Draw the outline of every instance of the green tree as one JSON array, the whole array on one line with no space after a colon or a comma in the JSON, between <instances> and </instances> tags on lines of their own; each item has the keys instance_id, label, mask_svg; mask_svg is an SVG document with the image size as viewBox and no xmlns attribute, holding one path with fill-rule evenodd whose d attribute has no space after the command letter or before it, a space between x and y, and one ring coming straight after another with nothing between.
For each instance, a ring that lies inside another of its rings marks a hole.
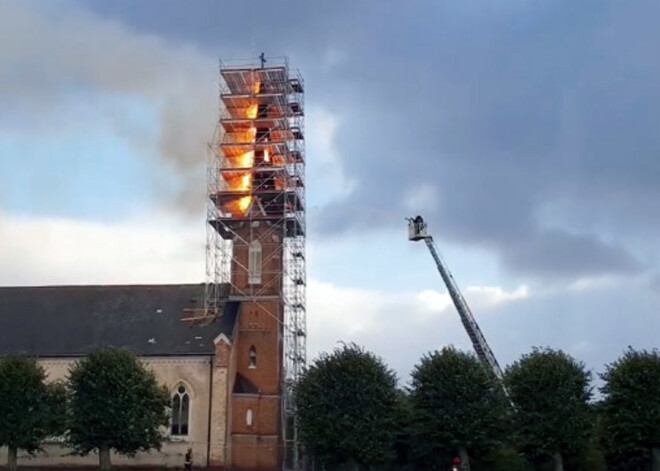
<instances>
[{"instance_id":1,"label":"green tree","mask_svg":"<svg viewBox=\"0 0 660 471\"><path fill-rule=\"evenodd\" d=\"M65 420L65 398L62 394L61 386L47 386L45 371L34 358L23 355L11 355L0 359L0 418L0 446L8 446L8 469L14 471L17 466L17 451L22 449L32 454L39 449L43 440L48 436L62 433Z\"/></svg>"},{"instance_id":2,"label":"green tree","mask_svg":"<svg viewBox=\"0 0 660 471\"><path fill-rule=\"evenodd\" d=\"M636 351L631 348L615 362L607 366L606 372L601 376L605 383L601 390L604 397L602 403L602 433L608 467L614 471L624 470L637 471L660 471L660 354L657 350L651 351Z\"/></svg>"},{"instance_id":3,"label":"green tree","mask_svg":"<svg viewBox=\"0 0 660 471\"><path fill-rule=\"evenodd\" d=\"M412 459L411 440L412 411L412 405L409 394L405 390L397 389L397 395L396 418L397 419L396 432L394 440L394 447L395 459L393 463L398 468L411 464Z\"/></svg>"},{"instance_id":4,"label":"green tree","mask_svg":"<svg viewBox=\"0 0 660 471\"><path fill-rule=\"evenodd\" d=\"M68 425L68 390L65 382L56 382L48 384L48 393L46 399L46 404L49 411L46 423L46 432L48 437L60 437L66 433Z\"/></svg>"},{"instance_id":5,"label":"green tree","mask_svg":"<svg viewBox=\"0 0 660 471\"><path fill-rule=\"evenodd\" d=\"M524 456L516 450L512 443L508 443L494 449L479 463L480 465L479 469L485 471L529 471L530 467L526 461ZM593 471L601 471L599 470L590 470Z\"/></svg>"},{"instance_id":6,"label":"green tree","mask_svg":"<svg viewBox=\"0 0 660 471\"><path fill-rule=\"evenodd\" d=\"M563 470L564 461L586 453L592 430L592 417L589 401L591 397L590 374L583 365L562 351L535 348L531 353L525 355L507 369L505 377L510 396L515 405L514 422L517 434L516 439L521 449L532 463L539 465L549 461L553 462L555 471Z\"/></svg>"},{"instance_id":7,"label":"green tree","mask_svg":"<svg viewBox=\"0 0 660 471\"><path fill-rule=\"evenodd\" d=\"M295 399L300 435L304 443L324 465L346 465L367 467L374 464L386 462L393 457L393 444L398 425L396 378L381 359L357 346L350 344L321 355L304 374L295 389Z\"/></svg>"},{"instance_id":8,"label":"green tree","mask_svg":"<svg viewBox=\"0 0 660 471\"><path fill-rule=\"evenodd\" d=\"M109 349L91 354L80 361L70 372L69 385L71 395L70 406L69 443L76 452L84 455L98 449L101 470L110 469L110 451L114 450L117 454L132 456L139 451L147 451L153 448L160 449L164 437L158 427L168 425L169 395L163 387L159 386L153 373L146 369L136 357L127 351L119 349Z\"/></svg>"},{"instance_id":9,"label":"green tree","mask_svg":"<svg viewBox=\"0 0 660 471\"><path fill-rule=\"evenodd\" d=\"M479 361L474 355L456 350L452 347L445 347L439 352L434 352L423 357L420 364L412 371L411 398L413 413L411 429L413 448L418 459L423 465L443 469L449 465L452 456L460 455L464 464L469 466L469 461L486 457L506 440L509 429L509 405L502 389L493 375Z\"/></svg>"}]
</instances>

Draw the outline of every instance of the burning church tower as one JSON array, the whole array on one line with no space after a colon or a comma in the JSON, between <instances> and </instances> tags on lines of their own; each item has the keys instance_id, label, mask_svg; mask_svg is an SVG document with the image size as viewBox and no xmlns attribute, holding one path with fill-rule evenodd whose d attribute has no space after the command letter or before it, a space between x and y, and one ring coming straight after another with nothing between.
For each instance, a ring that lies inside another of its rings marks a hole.
<instances>
[{"instance_id":1,"label":"burning church tower","mask_svg":"<svg viewBox=\"0 0 660 471\"><path fill-rule=\"evenodd\" d=\"M228 421L228 448L232 450L227 462L238 469L270 469L297 466L298 457L291 391L306 362L305 178L304 111L304 84L299 72L290 69L287 59L264 58L253 63L220 63L220 118L214 138L209 147L207 234L207 280L203 316L214 317L220 315L225 302L240 302L240 311L235 340L236 357L235 374L230 385L228 414L240 418Z\"/></svg>"}]
</instances>

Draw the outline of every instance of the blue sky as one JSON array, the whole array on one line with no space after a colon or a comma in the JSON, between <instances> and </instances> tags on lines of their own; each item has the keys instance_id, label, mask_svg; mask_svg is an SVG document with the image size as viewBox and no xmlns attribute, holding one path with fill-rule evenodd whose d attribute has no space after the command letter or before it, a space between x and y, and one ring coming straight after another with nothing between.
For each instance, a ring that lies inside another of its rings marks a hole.
<instances>
[{"instance_id":1,"label":"blue sky","mask_svg":"<svg viewBox=\"0 0 660 471\"><path fill-rule=\"evenodd\" d=\"M423 212L440 247L502 363L507 364L536 344L564 348L598 370L629 346L654 348L660 328L660 210L659 66L655 57L660 41L655 22L660 10L656 2L559 1L548 4L519 0L490 5L479 2L284 2L146 1L57 0L50 2L0 0L0 284L171 282L203 281L205 143L211 139L217 116L217 59L285 54L306 79L306 128L308 160L310 351L314 354L344 341L358 341L384 357L403 377L424 352L449 343L470 348L425 247L407 241L404 217Z\"/></svg>"}]
</instances>

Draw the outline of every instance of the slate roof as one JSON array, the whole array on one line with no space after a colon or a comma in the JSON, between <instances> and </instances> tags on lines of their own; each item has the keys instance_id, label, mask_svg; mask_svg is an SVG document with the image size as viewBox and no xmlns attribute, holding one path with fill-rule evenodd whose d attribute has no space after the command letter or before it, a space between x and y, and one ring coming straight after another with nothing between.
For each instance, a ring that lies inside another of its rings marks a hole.
<instances>
[{"instance_id":1,"label":"slate roof","mask_svg":"<svg viewBox=\"0 0 660 471\"><path fill-rule=\"evenodd\" d=\"M203 284L186 284L181 285L133 285L22 287L0 287L0 355L18 351L41 356L62 356L83 355L98 349L111 346L124 347L139 355L179 355L212 354L214 350L213 340L221 333L232 339L240 303L231 302L225 303L223 315L209 326L185 326L180 321L184 308L200 308L203 303Z\"/></svg>"}]
</instances>

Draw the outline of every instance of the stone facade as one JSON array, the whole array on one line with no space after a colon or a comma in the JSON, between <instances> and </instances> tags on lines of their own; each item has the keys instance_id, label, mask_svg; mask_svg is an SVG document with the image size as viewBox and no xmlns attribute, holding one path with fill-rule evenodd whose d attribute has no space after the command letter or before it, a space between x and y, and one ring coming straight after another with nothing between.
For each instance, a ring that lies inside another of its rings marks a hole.
<instances>
[{"instance_id":1,"label":"stone facade","mask_svg":"<svg viewBox=\"0 0 660 471\"><path fill-rule=\"evenodd\" d=\"M282 312L281 297L271 294L261 297L237 296L227 288L221 314L210 323L183 325L180 319L200 306L203 299L204 285L136 285L37 287L0 287L0 356L21 351L39 358L47 373L49 381L64 381L77 360L98 348L120 347L136 353L156 377L170 392L173 400L180 388L179 398L188 397L187 430L183 435L173 435L174 429L162 430L168 436L161 450L138 454L130 458L112 456L112 463L118 466L147 467L182 467L187 449L192 447L195 466L220 469L265 470L280 469L282 456L280 392L282 371ZM93 467L98 465L98 456L74 456L61 442L51 441L35 456L19 455L19 465L34 467ZM241 227L271 241L262 245L265 266L260 281L271 287L279 285L278 270L281 260L273 225L264 224ZM243 276L250 289L259 289L259 283L249 282L244 271L236 270L236 276ZM0 449L0 463L7 458L7 449ZM241 254L245 264L248 251Z\"/></svg>"},{"instance_id":2,"label":"stone facade","mask_svg":"<svg viewBox=\"0 0 660 471\"><path fill-rule=\"evenodd\" d=\"M182 467L187 449L192 447L195 466L206 467L210 465L216 467L224 467L226 446L227 392L228 362L217 362L213 356L200 356L190 357L147 357L142 359L147 367L154 372L159 382L167 387L173 394L182 384L190 397L190 411L189 434L184 437L168 437L161 450L147 453L139 453L134 457L128 458L117 455L112 457L113 465L137 467ZM69 455L70 449L57 442L45 443L43 451L34 456L19 453L19 466L43 467L54 466L98 466L98 455L92 454L84 457ZM46 370L48 381L66 380L69 371L75 364L77 358L60 358L40 360ZM0 462L6 462L6 448L0 448ZM209 447L209 425L211 429L211 439ZM222 343L227 347L231 350L231 344Z\"/></svg>"}]
</instances>

